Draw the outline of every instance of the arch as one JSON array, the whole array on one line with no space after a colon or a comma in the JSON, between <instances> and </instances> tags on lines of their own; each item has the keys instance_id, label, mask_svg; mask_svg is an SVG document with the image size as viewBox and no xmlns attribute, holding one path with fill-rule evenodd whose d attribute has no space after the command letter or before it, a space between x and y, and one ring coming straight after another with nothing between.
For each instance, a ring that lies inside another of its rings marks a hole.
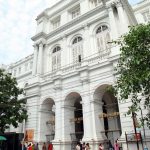
<instances>
[{"instance_id":1,"label":"arch","mask_svg":"<svg viewBox=\"0 0 150 150\"><path fill-rule=\"evenodd\" d=\"M110 31L110 25L106 22L100 22L102 23L98 23L94 28L93 31L93 35L95 35L97 29L101 26L107 26L109 31Z\"/></svg>"},{"instance_id":2,"label":"arch","mask_svg":"<svg viewBox=\"0 0 150 150\"><path fill-rule=\"evenodd\" d=\"M49 50L49 55L53 54L53 51L55 47L60 47L61 49L61 44L57 44L59 43L55 44L52 46L50 46L48 52Z\"/></svg>"},{"instance_id":3,"label":"arch","mask_svg":"<svg viewBox=\"0 0 150 150\"><path fill-rule=\"evenodd\" d=\"M77 37L82 37L82 41L83 39L84 41L83 36L81 33L79 33L74 35L70 38L69 45L71 46L73 42L73 40Z\"/></svg>"},{"instance_id":4,"label":"arch","mask_svg":"<svg viewBox=\"0 0 150 150\"><path fill-rule=\"evenodd\" d=\"M41 131L40 138L43 139L45 140L43 141L47 141L51 142L53 139L51 137L53 136L54 139L55 130L55 103L53 99L48 97L46 97L42 99L40 107L40 133Z\"/></svg>"},{"instance_id":5,"label":"arch","mask_svg":"<svg viewBox=\"0 0 150 150\"><path fill-rule=\"evenodd\" d=\"M65 104L67 104L73 106L75 102L75 99L81 97L81 95L78 92L70 92L66 95L66 97L65 97ZM69 101L69 100L71 100ZM70 99L71 98L71 99ZM67 103L68 102L68 103Z\"/></svg>"},{"instance_id":6,"label":"arch","mask_svg":"<svg viewBox=\"0 0 150 150\"><path fill-rule=\"evenodd\" d=\"M104 83L106 84L102 84L96 87L96 89L94 89L93 96L94 99L97 99L96 96L101 97L103 96L106 91L106 88L110 86L110 84Z\"/></svg>"},{"instance_id":7,"label":"arch","mask_svg":"<svg viewBox=\"0 0 150 150\"><path fill-rule=\"evenodd\" d=\"M55 53L61 50L61 47L59 46L55 46L55 49L54 47L52 53Z\"/></svg>"},{"instance_id":8,"label":"arch","mask_svg":"<svg viewBox=\"0 0 150 150\"><path fill-rule=\"evenodd\" d=\"M82 41L84 39L80 36L78 36L74 38L72 42L72 46L73 45L77 43Z\"/></svg>"},{"instance_id":9,"label":"arch","mask_svg":"<svg viewBox=\"0 0 150 150\"><path fill-rule=\"evenodd\" d=\"M67 137L72 139L70 140L79 140L83 138L84 129L83 124L84 126L83 121L83 117L82 106L81 102L82 100L81 95L77 92L71 92L67 94L65 98L64 105L65 109L64 110L64 114L66 118L65 119L65 125L63 126L67 126L69 127L65 127L64 131L66 135L67 136L69 136Z\"/></svg>"},{"instance_id":10,"label":"arch","mask_svg":"<svg viewBox=\"0 0 150 150\"><path fill-rule=\"evenodd\" d=\"M119 112L119 108L117 99L113 94L106 90L111 84L106 84L106 83L98 86L95 90L93 94L93 97L94 101L100 102L100 104L97 108L96 106L95 114L100 117L100 121L103 121L104 126L103 133L105 133L106 136L109 141L110 139L111 143L112 143L121 136L121 125Z\"/></svg>"},{"instance_id":11,"label":"arch","mask_svg":"<svg viewBox=\"0 0 150 150\"><path fill-rule=\"evenodd\" d=\"M54 101L55 104L55 98L52 96L45 96L41 98L40 101L40 106L46 99L50 99Z\"/></svg>"}]
</instances>

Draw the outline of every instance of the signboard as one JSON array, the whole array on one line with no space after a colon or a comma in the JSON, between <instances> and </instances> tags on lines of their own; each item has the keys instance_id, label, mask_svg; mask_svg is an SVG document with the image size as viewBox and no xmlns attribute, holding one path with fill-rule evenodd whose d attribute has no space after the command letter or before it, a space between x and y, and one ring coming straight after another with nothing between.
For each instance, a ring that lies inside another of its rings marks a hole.
<instances>
[{"instance_id":1,"label":"signboard","mask_svg":"<svg viewBox=\"0 0 150 150\"><path fill-rule=\"evenodd\" d=\"M126 134L127 141L141 141L142 140L141 133L135 133L137 134L133 133L129 133L131 134Z\"/></svg>"},{"instance_id":2,"label":"signboard","mask_svg":"<svg viewBox=\"0 0 150 150\"><path fill-rule=\"evenodd\" d=\"M24 141L33 141L34 135L34 129L30 129L26 130L25 134L25 138Z\"/></svg>"},{"instance_id":3,"label":"signboard","mask_svg":"<svg viewBox=\"0 0 150 150\"><path fill-rule=\"evenodd\" d=\"M110 113L103 113L99 115L99 118L110 118L119 116L121 114L118 112L114 112Z\"/></svg>"}]
</instances>

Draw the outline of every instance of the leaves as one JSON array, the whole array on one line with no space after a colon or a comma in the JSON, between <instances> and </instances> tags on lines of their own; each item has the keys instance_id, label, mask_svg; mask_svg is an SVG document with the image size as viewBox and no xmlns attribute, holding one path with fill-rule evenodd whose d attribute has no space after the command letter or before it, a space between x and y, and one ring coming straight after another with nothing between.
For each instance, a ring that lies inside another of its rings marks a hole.
<instances>
[{"instance_id":1,"label":"leaves","mask_svg":"<svg viewBox=\"0 0 150 150\"><path fill-rule=\"evenodd\" d=\"M25 106L26 102L26 100L24 99L18 99L18 96L22 94L23 94L23 89L21 89L17 87L17 83L16 79L11 77L11 74L5 72L5 70L0 69L0 131L3 132L5 131L5 129L9 128L10 125L13 125L14 127L18 127L18 124L22 122L25 119L27 119L27 111Z\"/></svg>"},{"instance_id":2,"label":"leaves","mask_svg":"<svg viewBox=\"0 0 150 150\"><path fill-rule=\"evenodd\" d=\"M132 104L129 108L128 114L139 111L141 106L141 101L145 103L144 104L145 109L149 109L150 107L150 55L150 24L145 25L141 24L133 27L130 27L130 29L129 33L123 36L118 41L114 41L121 47L120 50L121 52L116 71L119 76L117 80L116 86L114 87L117 92L117 94L121 101L130 98L132 102ZM147 123L147 124L150 128L150 119L148 114L144 119Z\"/></svg>"}]
</instances>

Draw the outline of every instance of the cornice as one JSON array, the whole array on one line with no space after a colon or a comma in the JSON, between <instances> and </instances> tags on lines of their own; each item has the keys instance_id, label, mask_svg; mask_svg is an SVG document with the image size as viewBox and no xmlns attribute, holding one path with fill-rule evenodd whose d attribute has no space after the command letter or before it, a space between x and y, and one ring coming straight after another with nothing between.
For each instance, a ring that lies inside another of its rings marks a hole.
<instances>
[{"instance_id":1,"label":"cornice","mask_svg":"<svg viewBox=\"0 0 150 150\"><path fill-rule=\"evenodd\" d=\"M150 7L150 1L143 1L137 4L132 7L134 12L146 7L148 7L148 4Z\"/></svg>"},{"instance_id":2,"label":"cornice","mask_svg":"<svg viewBox=\"0 0 150 150\"><path fill-rule=\"evenodd\" d=\"M80 16L75 19L72 20L56 29L56 30L53 31L46 35L48 36L46 37L47 39L52 37L57 34L70 28L71 28L71 27L76 25L84 20L85 20L100 12L100 8L101 10L101 12L105 10L104 6L98 6L100 7L95 7L97 8L93 9L90 11ZM99 20L106 17L107 16L102 16L97 19ZM92 22L88 23L87 24L87 25L90 24L94 23ZM83 29L83 26L82 27Z\"/></svg>"},{"instance_id":3,"label":"cornice","mask_svg":"<svg viewBox=\"0 0 150 150\"><path fill-rule=\"evenodd\" d=\"M27 77L27 76L32 74L32 70L26 72L25 73L18 76L16 76L16 78L17 80Z\"/></svg>"},{"instance_id":4,"label":"cornice","mask_svg":"<svg viewBox=\"0 0 150 150\"><path fill-rule=\"evenodd\" d=\"M64 6L59 9L58 9L50 14L49 17L49 18L53 17L57 14L71 6L73 4L79 2L79 0L75 0L77 1L73 0L69 1L71 2L67 1L70 3L68 3ZM66 0L61 0L63 1L58 2L58 4L57 2L55 6L54 4L54 7L49 8L45 9L47 10L47 12L51 9L52 9L57 6L59 4L61 3L59 2L63 2L62 3Z\"/></svg>"},{"instance_id":5,"label":"cornice","mask_svg":"<svg viewBox=\"0 0 150 150\"><path fill-rule=\"evenodd\" d=\"M38 20L43 17L47 18L48 20L49 17L47 13L46 14L46 10L45 10L40 14L39 14L35 20L37 21Z\"/></svg>"},{"instance_id":6,"label":"cornice","mask_svg":"<svg viewBox=\"0 0 150 150\"><path fill-rule=\"evenodd\" d=\"M47 34L43 32L41 32L31 38L34 41L38 40L40 38L48 39L53 37L62 32L70 28L91 17L96 14L97 14L101 11L102 13L103 11L107 14L104 14L98 18L87 23L87 25L89 25L97 21L98 20L102 19L108 16L108 15L105 11L106 8L103 6L99 6L97 7L94 9L93 9L90 11L80 16L75 19L72 20L56 29L57 30L51 31L51 32ZM78 27L74 32L73 30L71 31L67 34L65 34L66 36L83 28L84 28L84 26L83 26ZM59 37L60 40L63 37ZM47 44L49 44L48 42ZM57 39L58 41L58 38Z\"/></svg>"},{"instance_id":7,"label":"cornice","mask_svg":"<svg viewBox=\"0 0 150 150\"><path fill-rule=\"evenodd\" d=\"M35 41L41 38L44 38L45 39L47 35L46 33L42 32L41 32L37 34L30 39L34 41Z\"/></svg>"},{"instance_id":8,"label":"cornice","mask_svg":"<svg viewBox=\"0 0 150 150\"><path fill-rule=\"evenodd\" d=\"M16 62L9 65L7 66L11 68L9 69L11 69L20 65L32 59L33 59L33 54L30 55Z\"/></svg>"}]
</instances>

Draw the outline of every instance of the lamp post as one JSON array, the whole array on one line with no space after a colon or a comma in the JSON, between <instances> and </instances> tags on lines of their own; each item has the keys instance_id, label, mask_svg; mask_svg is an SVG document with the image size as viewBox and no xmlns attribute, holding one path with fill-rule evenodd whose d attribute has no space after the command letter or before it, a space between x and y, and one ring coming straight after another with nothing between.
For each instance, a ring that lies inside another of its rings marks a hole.
<instances>
[{"instance_id":1,"label":"lamp post","mask_svg":"<svg viewBox=\"0 0 150 150\"><path fill-rule=\"evenodd\" d=\"M133 124L134 128L135 136L137 136L136 123L135 119L136 115L133 111L132 114ZM139 148L139 143L136 137L137 150L141 150Z\"/></svg>"}]
</instances>

